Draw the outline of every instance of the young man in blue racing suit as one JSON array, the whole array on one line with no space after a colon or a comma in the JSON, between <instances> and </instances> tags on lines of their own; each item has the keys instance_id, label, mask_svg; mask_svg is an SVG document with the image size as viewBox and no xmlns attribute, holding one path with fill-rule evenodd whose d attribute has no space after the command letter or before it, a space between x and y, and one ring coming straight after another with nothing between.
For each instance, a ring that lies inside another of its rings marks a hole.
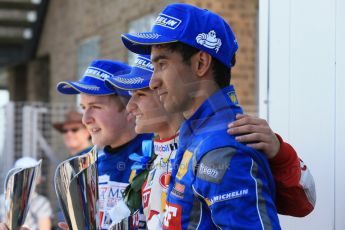
<instances>
[{"instance_id":1,"label":"young man in blue racing suit","mask_svg":"<svg viewBox=\"0 0 345 230\"><path fill-rule=\"evenodd\" d=\"M175 114L167 113L160 102L156 91L149 89L149 84L153 71L153 66L150 61L150 56L146 55L138 55L130 73L123 75L118 75L105 81L111 87L116 87L121 89L130 90L132 95L130 100L127 105L127 111L135 116L135 129L136 133L155 133L155 137L153 143L153 148L156 159L151 163L146 181L142 185L142 202L148 229L160 229L162 225L165 208L165 198L169 181L164 180L171 174L171 166L170 162L175 158L178 142L178 132L180 125L184 120L182 114ZM284 142L280 136L272 131L266 121L262 119L238 114L236 121L231 124L230 132L236 136L236 138L245 141L249 139L254 148L261 148L265 147L263 152L270 161L270 165L277 187L276 191L277 195L276 203L279 213L294 216L304 216L310 213L313 209L313 205L309 199L308 191L315 191L314 183L306 183L304 187L301 178L301 173L306 180L314 181L309 171L300 166L300 161L295 151L289 144ZM237 135L242 133L246 134L238 136ZM290 170L295 167L297 170Z\"/></svg>"},{"instance_id":2,"label":"young man in blue racing suit","mask_svg":"<svg viewBox=\"0 0 345 230\"><path fill-rule=\"evenodd\" d=\"M228 135L224 127L230 122L235 120L235 115L242 113L242 109L238 106L236 95L232 86L227 86L230 79L230 69L234 63L234 55L238 47L236 40L229 26L224 20L214 13L185 4L173 4L166 7L158 17L152 31L133 35L129 34L123 35L123 41L127 48L133 52L145 54L151 52L151 59L154 66L154 72L149 86L156 90L167 112L182 112L186 120L182 125L180 132L179 148L174 161L169 189L167 197L167 208L164 220L163 227L167 229L215 229L219 228L230 229L280 229L275 202L275 186L267 160L261 153L236 141L234 136Z\"/></svg>"},{"instance_id":3,"label":"young man in blue racing suit","mask_svg":"<svg viewBox=\"0 0 345 230\"><path fill-rule=\"evenodd\" d=\"M129 183L132 172L131 167L133 163L127 156L134 152L141 153L142 140L151 140L152 135L146 134L137 135L134 130L134 122L133 117L126 112L126 105L130 97L128 91L117 89L110 89L105 86L104 79L113 75L127 73L132 69L129 66L121 62L106 60L95 60L89 66L82 77L79 81L65 81L58 83L57 90L63 94L80 94L80 105L83 110L83 115L82 122L91 134L92 142L99 149L98 154L99 194L99 208L101 229L107 229L111 226L112 218L110 210L120 201L122 201L122 194ZM142 214L141 219L134 223L133 229L145 229L146 224Z\"/></svg>"}]
</instances>

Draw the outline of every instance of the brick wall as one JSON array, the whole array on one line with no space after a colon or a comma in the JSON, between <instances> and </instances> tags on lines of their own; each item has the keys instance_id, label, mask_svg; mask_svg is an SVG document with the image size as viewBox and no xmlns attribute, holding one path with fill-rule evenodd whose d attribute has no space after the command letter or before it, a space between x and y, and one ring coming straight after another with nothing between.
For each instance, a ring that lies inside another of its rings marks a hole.
<instances>
[{"instance_id":1,"label":"brick wall","mask_svg":"<svg viewBox=\"0 0 345 230\"><path fill-rule=\"evenodd\" d=\"M70 101L74 101L75 97L61 95L56 92L55 88L57 82L67 79L77 79L77 46L83 39L97 35L100 37L100 57L127 61L127 52L120 39L120 34L128 30L128 23L149 13L159 12L164 6L173 1L167 0L154 0L142 1L134 0L124 1L104 0L100 1L84 0L77 0L73 1L63 0L52 0L49 6L38 52L39 56L48 54L50 58L50 73L51 77L50 84L50 97L52 102ZM237 90L240 102L248 113L256 112L256 52L257 22L256 23L258 0L235 0L213 1L185 0L184 2L199 6L213 11L221 15L229 22L235 33L239 43L239 50L237 54L237 62L232 74L232 84L234 84Z\"/></svg>"},{"instance_id":2,"label":"brick wall","mask_svg":"<svg viewBox=\"0 0 345 230\"><path fill-rule=\"evenodd\" d=\"M50 69L50 97L52 102L75 101L75 97L62 95L56 92L55 88L57 83L62 80L73 80L79 78L77 75L77 46L83 39L97 35L100 37L100 58L127 61L127 52L120 39L120 35L128 30L128 23L133 20L154 12L158 12L167 4L173 1L165 0L149 0L143 1L131 0L127 1L113 0L104 0L100 1L86 0L76 0L72 1L66 0L52 0L50 3L44 25L38 52L38 56L49 55L51 64Z\"/></svg>"},{"instance_id":3,"label":"brick wall","mask_svg":"<svg viewBox=\"0 0 345 230\"><path fill-rule=\"evenodd\" d=\"M49 59L46 57L43 57L36 59L29 62L27 66L27 82L26 86L27 90L27 94L26 101L32 101L49 102L49 94L50 90L46 87L50 84L49 83L50 78L48 77L50 73L49 70Z\"/></svg>"}]
</instances>

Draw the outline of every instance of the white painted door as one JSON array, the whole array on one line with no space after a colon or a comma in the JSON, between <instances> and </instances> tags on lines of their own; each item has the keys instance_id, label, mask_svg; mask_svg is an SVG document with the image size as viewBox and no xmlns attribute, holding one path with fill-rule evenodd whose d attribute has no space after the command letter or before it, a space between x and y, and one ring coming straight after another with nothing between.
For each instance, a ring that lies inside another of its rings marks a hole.
<instances>
[{"instance_id":1,"label":"white painted door","mask_svg":"<svg viewBox=\"0 0 345 230\"><path fill-rule=\"evenodd\" d=\"M280 217L283 229L345 229L345 179L341 177L345 176L345 0L290 0L280 1L260 0L259 57L259 106L260 116L265 117L269 120L271 126L295 147L300 156L310 168L315 180L317 192L317 201L315 211L305 218Z\"/></svg>"}]
</instances>

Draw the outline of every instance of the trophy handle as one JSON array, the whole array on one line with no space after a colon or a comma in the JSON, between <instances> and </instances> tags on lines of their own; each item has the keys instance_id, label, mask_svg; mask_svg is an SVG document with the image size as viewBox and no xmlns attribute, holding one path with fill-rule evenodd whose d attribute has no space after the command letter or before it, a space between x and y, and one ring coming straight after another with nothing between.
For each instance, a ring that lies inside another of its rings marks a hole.
<instances>
[{"instance_id":1,"label":"trophy handle","mask_svg":"<svg viewBox=\"0 0 345 230\"><path fill-rule=\"evenodd\" d=\"M22 170L22 168L14 168L10 170L7 174L5 178L4 187L4 193L6 193L6 189L10 178L11 178L11 176L18 172Z\"/></svg>"}]
</instances>

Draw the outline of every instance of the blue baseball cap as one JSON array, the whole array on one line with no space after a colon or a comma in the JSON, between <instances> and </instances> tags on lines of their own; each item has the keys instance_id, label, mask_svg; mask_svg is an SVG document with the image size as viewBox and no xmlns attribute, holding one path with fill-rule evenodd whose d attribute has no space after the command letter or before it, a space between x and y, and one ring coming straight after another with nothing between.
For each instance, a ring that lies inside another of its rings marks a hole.
<instances>
[{"instance_id":1,"label":"blue baseball cap","mask_svg":"<svg viewBox=\"0 0 345 230\"><path fill-rule=\"evenodd\" d=\"M176 42L178 41L191 46L208 53L213 57L217 59L230 68L232 67L232 58L239 47L234 34L229 25L225 20L218 15L210 11L187 4L178 3L168 5L159 15L156 20L151 32L144 32L133 34L122 34L122 40L125 46L132 52L140 54L150 54L151 46L161 44Z\"/></svg>"},{"instance_id":2,"label":"blue baseball cap","mask_svg":"<svg viewBox=\"0 0 345 230\"><path fill-rule=\"evenodd\" d=\"M106 60L94 60L88 67L82 77L79 81L62 81L57 84L57 89L60 93L65 94L76 94L83 93L91 95L107 95L116 94L122 96L130 97L129 91L119 89L117 88L111 89L105 86L104 81L105 79L118 74L125 74L131 72L131 67L124 63L116 61Z\"/></svg>"},{"instance_id":3,"label":"blue baseball cap","mask_svg":"<svg viewBox=\"0 0 345 230\"><path fill-rule=\"evenodd\" d=\"M105 80L105 84L110 88L117 88L125 90L136 90L140 89L147 88L149 87L149 83L153 73L154 69L150 59L150 55L138 55L133 66L131 71L129 74L112 76L106 79Z\"/></svg>"}]
</instances>

